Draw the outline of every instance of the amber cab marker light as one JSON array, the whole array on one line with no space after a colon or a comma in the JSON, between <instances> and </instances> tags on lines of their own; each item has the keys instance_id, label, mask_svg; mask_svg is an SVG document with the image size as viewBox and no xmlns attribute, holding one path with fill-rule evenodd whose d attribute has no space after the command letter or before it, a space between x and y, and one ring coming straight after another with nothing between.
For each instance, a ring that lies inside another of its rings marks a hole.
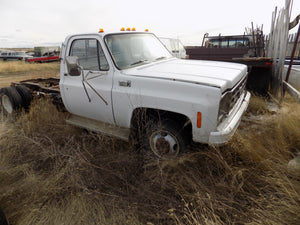
<instances>
[{"instance_id":1,"label":"amber cab marker light","mask_svg":"<svg viewBox=\"0 0 300 225\"><path fill-rule=\"evenodd\" d=\"M197 128L201 128L201 127L202 123L201 125L202 121L202 114L203 113L199 112L197 114Z\"/></svg>"},{"instance_id":2,"label":"amber cab marker light","mask_svg":"<svg viewBox=\"0 0 300 225\"><path fill-rule=\"evenodd\" d=\"M132 28L132 31L136 31L136 29L134 28Z\"/></svg>"},{"instance_id":3,"label":"amber cab marker light","mask_svg":"<svg viewBox=\"0 0 300 225\"><path fill-rule=\"evenodd\" d=\"M104 32L104 29L100 28L99 30L99 34L100 33Z\"/></svg>"},{"instance_id":4,"label":"amber cab marker light","mask_svg":"<svg viewBox=\"0 0 300 225\"><path fill-rule=\"evenodd\" d=\"M123 27L122 26L121 31L125 31L125 28Z\"/></svg>"},{"instance_id":5,"label":"amber cab marker light","mask_svg":"<svg viewBox=\"0 0 300 225\"><path fill-rule=\"evenodd\" d=\"M150 29L145 29L146 32L150 31L148 30Z\"/></svg>"},{"instance_id":6,"label":"amber cab marker light","mask_svg":"<svg viewBox=\"0 0 300 225\"><path fill-rule=\"evenodd\" d=\"M127 27L126 31L130 31L132 29L128 28Z\"/></svg>"}]
</instances>

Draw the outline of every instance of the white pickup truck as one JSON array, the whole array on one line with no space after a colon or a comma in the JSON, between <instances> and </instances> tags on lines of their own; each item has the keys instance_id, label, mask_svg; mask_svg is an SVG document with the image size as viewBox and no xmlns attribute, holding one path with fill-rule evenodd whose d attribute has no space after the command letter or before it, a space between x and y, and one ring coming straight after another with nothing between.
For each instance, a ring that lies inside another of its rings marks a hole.
<instances>
[{"instance_id":1,"label":"white pickup truck","mask_svg":"<svg viewBox=\"0 0 300 225\"><path fill-rule=\"evenodd\" d=\"M175 156L185 148L191 141L214 145L218 145L226 143L234 133L250 101L250 93L245 90L245 86L247 78L247 66L241 64L195 60L185 60L174 58L155 35L148 32L122 31L114 33L101 32L93 34L81 34L68 36L63 43L61 53L60 79L50 79L47 87L40 84L43 79L30 80L14 83L9 87L1 89L2 110L8 114L23 106L28 107L31 95L45 93L51 95L56 102L62 101L64 106L69 113L68 123L91 130L114 136L126 140L133 136L137 137L145 149L150 150L158 157L164 157Z\"/></svg>"}]
</instances>

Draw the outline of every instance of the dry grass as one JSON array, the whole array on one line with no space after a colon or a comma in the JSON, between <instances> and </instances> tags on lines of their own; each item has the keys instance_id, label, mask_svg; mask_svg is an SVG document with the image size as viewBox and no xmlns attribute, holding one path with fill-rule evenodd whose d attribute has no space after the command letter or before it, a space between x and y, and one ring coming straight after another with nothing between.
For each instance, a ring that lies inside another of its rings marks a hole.
<instances>
[{"instance_id":1,"label":"dry grass","mask_svg":"<svg viewBox=\"0 0 300 225\"><path fill-rule=\"evenodd\" d=\"M33 104L29 113L20 115L15 119L5 119L0 126L0 202L10 222L15 225L44 224L193 224L300 224L300 180L288 175L286 164L300 150L300 106L291 101L285 104L278 113L272 115L266 110L257 110L251 107L245 118L255 115L256 122L245 121L242 128L228 145L221 148L205 147L196 145L192 147L191 152L169 161L159 161L155 159L147 158L124 142L85 131L66 125L64 121L66 115L57 111L49 102L42 100ZM265 101L253 98L253 101ZM270 119L263 119L266 114Z\"/></svg>"},{"instance_id":2,"label":"dry grass","mask_svg":"<svg viewBox=\"0 0 300 225\"><path fill-rule=\"evenodd\" d=\"M10 61L4 62L0 59L0 88L8 86L10 86L11 82L15 82L23 80L31 79L40 78L59 77L59 65L61 65L57 62L49 63L44 63L40 64L34 63L30 64L23 61Z\"/></svg>"},{"instance_id":3,"label":"dry grass","mask_svg":"<svg viewBox=\"0 0 300 225\"><path fill-rule=\"evenodd\" d=\"M44 63L40 64L36 63L27 63L24 61L4 61L0 60L0 73L4 73L21 72L41 71L49 71L58 70L60 64L56 62L52 63Z\"/></svg>"}]
</instances>

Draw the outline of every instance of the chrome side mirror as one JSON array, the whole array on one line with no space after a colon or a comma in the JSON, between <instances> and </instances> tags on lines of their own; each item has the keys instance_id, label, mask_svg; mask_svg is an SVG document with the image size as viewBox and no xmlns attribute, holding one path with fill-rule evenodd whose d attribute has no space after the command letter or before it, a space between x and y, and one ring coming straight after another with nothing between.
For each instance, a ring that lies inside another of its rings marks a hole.
<instances>
[{"instance_id":1,"label":"chrome side mirror","mask_svg":"<svg viewBox=\"0 0 300 225\"><path fill-rule=\"evenodd\" d=\"M66 59L67 66L68 72L69 75L72 76L77 76L81 75L82 71L82 67L79 65L79 61L77 56L67 56Z\"/></svg>"}]
</instances>

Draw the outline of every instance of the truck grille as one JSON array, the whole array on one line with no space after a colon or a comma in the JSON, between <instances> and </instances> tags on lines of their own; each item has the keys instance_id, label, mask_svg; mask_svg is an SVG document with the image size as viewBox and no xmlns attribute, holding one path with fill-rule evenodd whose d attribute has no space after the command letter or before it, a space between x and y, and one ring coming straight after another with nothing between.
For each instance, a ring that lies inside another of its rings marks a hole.
<instances>
[{"instance_id":1,"label":"truck grille","mask_svg":"<svg viewBox=\"0 0 300 225\"><path fill-rule=\"evenodd\" d=\"M233 108L236 103L243 93L244 91L246 86L247 76L245 76L235 87L228 91L224 93L220 102L219 115L219 123L228 115Z\"/></svg>"}]
</instances>

